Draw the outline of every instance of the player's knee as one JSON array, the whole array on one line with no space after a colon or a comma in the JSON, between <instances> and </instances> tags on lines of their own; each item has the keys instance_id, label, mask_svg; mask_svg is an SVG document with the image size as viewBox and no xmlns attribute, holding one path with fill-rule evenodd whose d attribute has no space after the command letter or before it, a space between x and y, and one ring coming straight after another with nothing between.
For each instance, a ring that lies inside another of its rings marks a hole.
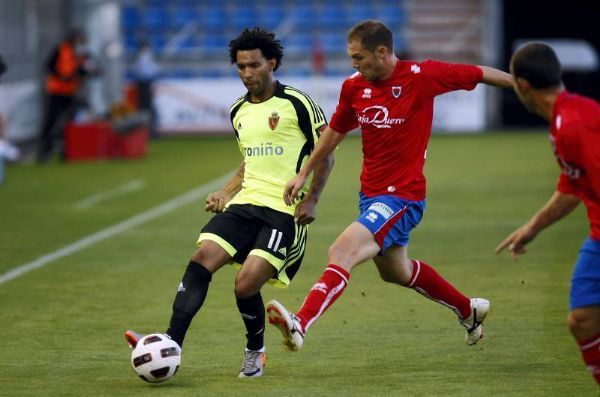
<instances>
[{"instance_id":1,"label":"player's knee","mask_svg":"<svg viewBox=\"0 0 600 397\"><path fill-rule=\"evenodd\" d=\"M202 248L205 246L201 245L192 255L191 258L192 261L203 264L207 262L209 256L206 249Z\"/></svg>"},{"instance_id":2,"label":"player's knee","mask_svg":"<svg viewBox=\"0 0 600 397\"><path fill-rule=\"evenodd\" d=\"M385 282L392 283L398 283L398 282L397 278L390 274L386 273L380 273L380 275L381 279Z\"/></svg>"},{"instance_id":3,"label":"player's knee","mask_svg":"<svg viewBox=\"0 0 600 397\"><path fill-rule=\"evenodd\" d=\"M245 299L255 295L260 291L261 286L257 286L253 281L243 277L237 277L235 281L234 293L237 299Z\"/></svg>"},{"instance_id":4,"label":"player's knee","mask_svg":"<svg viewBox=\"0 0 600 397\"><path fill-rule=\"evenodd\" d=\"M202 243L198 249L192 254L191 259L193 261L201 264L213 273L220 268L227 260L229 258L221 253L225 250L220 251L216 249L209 244Z\"/></svg>"},{"instance_id":5,"label":"player's knee","mask_svg":"<svg viewBox=\"0 0 600 397\"><path fill-rule=\"evenodd\" d=\"M567 317L567 324L569 329L574 336L578 338L583 334L587 334L589 330L588 329L591 323L589 316L584 312L574 310L569 313Z\"/></svg>"}]
</instances>

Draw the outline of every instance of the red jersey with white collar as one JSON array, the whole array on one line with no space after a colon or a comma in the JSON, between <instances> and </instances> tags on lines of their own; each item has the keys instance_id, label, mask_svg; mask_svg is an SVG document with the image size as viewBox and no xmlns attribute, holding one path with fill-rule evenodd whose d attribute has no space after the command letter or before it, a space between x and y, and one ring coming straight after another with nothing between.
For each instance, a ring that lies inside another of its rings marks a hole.
<instances>
[{"instance_id":1,"label":"red jersey with white collar","mask_svg":"<svg viewBox=\"0 0 600 397\"><path fill-rule=\"evenodd\" d=\"M583 202L586 207L591 229L591 238L600 241L600 104L592 99L562 91L556 99L550 124L550 138L554 153L561 168L557 189L560 192L578 196Z\"/></svg>"},{"instance_id":2,"label":"red jersey with white collar","mask_svg":"<svg viewBox=\"0 0 600 397\"><path fill-rule=\"evenodd\" d=\"M379 195L390 194L409 200L424 200L426 191L426 182L423 173L426 152L432 124L434 97L447 92L463 89L472 90L481 81L483 73L479 67L470 65L452 64L429 60L423 62L403 61L398 60L391 77L385 80L367 81L358 72L346 79L343 84L338 105L329 125L336 132L345 133L360 126L362 134L363 152L363 167L361 177L361 190L368 197Z\"/></svg>"}]
</instances>

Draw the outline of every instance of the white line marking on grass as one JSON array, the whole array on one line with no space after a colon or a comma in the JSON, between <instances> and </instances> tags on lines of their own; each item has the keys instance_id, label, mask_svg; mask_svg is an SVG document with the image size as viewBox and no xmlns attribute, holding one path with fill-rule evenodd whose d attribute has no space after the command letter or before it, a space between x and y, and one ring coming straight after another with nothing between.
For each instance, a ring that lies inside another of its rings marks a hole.
<instances>
[{"instance_id":1,"label":"white line marking on grass","mask_svg":"<svg viewBox=\"0 0 600 397\"><path fill-rule=\"evenodd\" d=\"M87 197L75 203L74 208L78 210L87 209L97 204L143 189L145 185L145 181L142 179L136 179L128 182L113 189L103 191Z\"/></svg>"},{"instance_id":2,"label":"white line marking on grass","mask_svg":"<svg viewBox=\"0 0 600 397\"><path fill-rule=\"evenodd\" d=\"M72 254L88 247L145 223L168 213L182 206L193 202L200 199L207 194L221 187L230 179L232 174L229 173L170 200L160 205L100 231L82 238L66 246L55 251L40 257L33 261L16 267L1 275L0 276L0 285L17 278L28 272L42 267L56 260Z\"/></svg>"}]
</instances>

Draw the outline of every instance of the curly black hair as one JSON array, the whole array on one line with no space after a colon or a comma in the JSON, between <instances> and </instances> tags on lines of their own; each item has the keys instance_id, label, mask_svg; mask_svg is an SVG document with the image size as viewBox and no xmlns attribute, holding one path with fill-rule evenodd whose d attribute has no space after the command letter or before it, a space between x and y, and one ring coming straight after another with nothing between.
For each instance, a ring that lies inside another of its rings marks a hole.
<instances>
[{"instance_id":1,"label":"curly black hair","mask_svg":"<svg viewBox=\"0 0 600 397\"><path fill-rule=\"evenodd\" d=\"M267 59L276 59L275 72L281 64L283 53L283 47L278 39L275 38L275 34L259 27L255 27L251 30L246 27L238 37L230 41L229 46L229 52L231 64L235 64L237 61L237 51L260 49L263 55Z\"/></svg>"}]
</instances>

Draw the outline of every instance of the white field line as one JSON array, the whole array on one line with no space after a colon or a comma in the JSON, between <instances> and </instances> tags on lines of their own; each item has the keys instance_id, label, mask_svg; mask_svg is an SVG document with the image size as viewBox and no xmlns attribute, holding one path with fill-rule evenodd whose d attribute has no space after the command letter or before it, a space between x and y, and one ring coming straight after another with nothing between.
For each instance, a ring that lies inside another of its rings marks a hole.
<instances>
[{"instance_id":1,"label":"white field line","mask_svg":"<svg viewBox=\"0 0 600 397\"><path fill-rule=\"evenodd\" d=\"M87 209L99 203L113 199L143 189L145 185L145 181L142 179L135 179L137 180L132 180L122 185L116 187L112 189L103 191L87 197L75 203L74 208L78 210Z\"/></svg>"},{"instance_id":2,"label":"white field line","mask_svg":"<svg viewBox=\"0 0 600 397\"><path fill-rule=\"evenodd\" d=\"M178 208L185 205L201 199L209 193L220 188L230 179L232 174L229 173L159 205L153 208L93 234L84 237L74 242L55 251L40 257L31 262L18 266L8 271L0 276L0 285L17 278L30 271L43 267L47 264L86 248L107 239L173 211Z\"/></svg>"}]
</instances>

